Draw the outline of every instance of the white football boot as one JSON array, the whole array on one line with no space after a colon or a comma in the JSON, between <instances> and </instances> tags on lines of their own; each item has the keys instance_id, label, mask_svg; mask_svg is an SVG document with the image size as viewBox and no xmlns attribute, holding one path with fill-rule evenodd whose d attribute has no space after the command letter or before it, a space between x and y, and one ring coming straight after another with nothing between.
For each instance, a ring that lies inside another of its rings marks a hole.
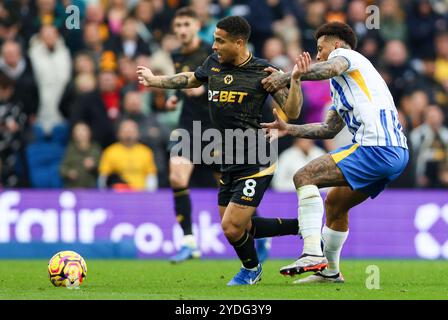
<instances>
[{"instance_id":1,"label":"white football boot","mask_svg":"<svg viewBox=\"0 0 448 320\"><path fill-rule=\"evenodd\" d=\"M295 284L299 284L320 283L344 283L345 279L344 278L340 272L334 275L329 276L322 273L322 272L319 271L314 274L302 279L299 279L293 282Z\"/></svg>"},{"instance_id":2,"label":"white football boot","mask_svg":"<svg viewBox=\"0 0 448 320\"><path fill-rule=\"evenodd\" d=\"M328 259L324 256L318 256L303 254L300 258L291 264L280 268L280 274L285 275L294 276L306 272L313 271L315 272L320 271L326 268L328 264Z\"/></svg>"}]
</instances>

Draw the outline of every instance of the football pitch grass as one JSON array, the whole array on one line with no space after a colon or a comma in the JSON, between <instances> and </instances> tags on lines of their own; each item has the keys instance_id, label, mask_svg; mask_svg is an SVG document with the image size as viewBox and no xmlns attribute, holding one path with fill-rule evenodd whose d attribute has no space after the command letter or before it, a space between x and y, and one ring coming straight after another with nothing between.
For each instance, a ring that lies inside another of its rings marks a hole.
<instances>
[{"instance_id":1,"label":"football pitch grass","mask_svg":"<svg viewBox=\"0 0 448 320\"><path fill-rule=\"evenodd\" d=\"M227 287L226 284L238 270L241 264L235 260L216 260L190 261L177 265L172 265L168 261L152 260L99 260L87 259L88 271L87 277L80 290L69 290L62 287L56 288L50 283L47 273L47 260L0 260L0 299L27 300L52 300L57 299L74 300L100 300L104 299L133 300L143 299L148 300L248 300L333 299L357 300L362 299L388 300L399 299L448 299L448 261L384 260L344 260L341 265L346 284L318 284L298 285L292 284L293 280L311 273L292 278L281 276L278 271L280 267L291 262L290 260L268 260L263 267L262 281L254 286ZM371 283L372 277L379 279L379 289L367 289L366 282ZM371 275L377 266L379 274Z\"/></svg>"}]
</instances>

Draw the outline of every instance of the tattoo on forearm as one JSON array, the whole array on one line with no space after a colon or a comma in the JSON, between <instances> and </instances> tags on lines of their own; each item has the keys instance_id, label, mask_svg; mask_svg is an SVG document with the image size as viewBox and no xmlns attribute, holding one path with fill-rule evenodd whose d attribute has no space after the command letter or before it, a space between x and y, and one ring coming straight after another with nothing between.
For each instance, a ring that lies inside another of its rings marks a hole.
<instances>
[{"instance_id":1,"label":"tattoo on forearm","mask_svg":"<svg viewBox=\"0 0 448 320\"><path fill-rule=\"evenodd\" d=\"M291 78L291 72L287 72L289 73L282 74L282 76L280 80L281 80L282 87L286 87L290 82Z\"/></svg>"},{"instance_id":2,"label":"tattoo on forearm","mask_svg":"<svg viewBox=\"0 0 448 320\"><path fill-rule=\"evenodd\" d=\"M299 125L288 125L288 133L293 136L304 138L313 139L332 139L335 135L341 131L345 124L339 116L336 111L330 110L328 113L326 120L322 123L318 123Z\"/></svg>"},{"instance_id":3,"label":"tattoo on forearm","mask_svg":"<svg viewBox=\"0 0 448 320\"><path fill-rule=\"evenodd\" d=\"M188 76L184 74L179 74L177 75L165 77L160 79L160 84L162 88L179 89L186 88L188 84L188 80L189 80Z\"/></svg>"},{"instance_id":4,"label":"tattoo on forearm","mask_svg":"<svg viewBox=\"0 0 448 320\"><path fill-rule=\"evenodd\" d=\"M327 61L314 64L310 66L310 71L301 76L302 80L318 80L329 79L333 77L341 74L348 69L349 65L347 60L340 56L338 56Z\"/></svg>"},{"instance_id":5,"label":"tattoo on forearm","mask_svg":"<svg viewBox=\"0 0 448 320\"><path fill-rule=\"evenodd\" d=\"M274 99L280 107L281 107L283 111L288 97L288 91L290 91L286 88L284 88L279 90L273 95L273 97Z\"/></svg>"}]
</instances>

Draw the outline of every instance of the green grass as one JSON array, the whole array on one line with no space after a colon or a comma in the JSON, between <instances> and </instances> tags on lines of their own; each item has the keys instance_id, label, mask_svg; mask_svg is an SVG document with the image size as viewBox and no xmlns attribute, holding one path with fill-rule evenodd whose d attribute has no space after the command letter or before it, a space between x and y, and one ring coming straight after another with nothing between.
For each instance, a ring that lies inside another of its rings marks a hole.
<instances>
[{"instance_id":1,"label":"green grass","mask_svg":"<svg viewBox=\"0 0 448 320\"><path fill-rule=\"evenodd\" d=\"M68 290L62 287L56 289L49 281L47 274L47 261L39 260L0 260L0 299L116 299L146 299L169 300L211 299L215 300L238 299L253 299L257 300L270 299L279 300L295 299L448 299L448 261L380 260L347 260L342 263L342 269L346 280L345 284L294 285L291 278L281 276L278 272L279 267L291 262L283 260L271 260L265 263L262 281L255 286L239 287L226 287L226 283L238 271L240 264L235 260L219 260L189 261L180 265L171 265L166 261L144 260L88 260L88 276L80 290ZM370 265L377 265L380 271L380 290L370 290L366 288L366 280L368 276L365 269Z\"/></svg>"}]
</instances>

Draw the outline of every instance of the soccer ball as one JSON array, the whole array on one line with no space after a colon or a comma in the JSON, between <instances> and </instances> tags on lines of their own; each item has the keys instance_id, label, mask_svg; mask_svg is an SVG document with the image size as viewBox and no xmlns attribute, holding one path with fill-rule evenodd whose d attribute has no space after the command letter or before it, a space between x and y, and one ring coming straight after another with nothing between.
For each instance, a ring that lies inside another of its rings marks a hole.
<instances>
[{"instance_id":1,"label":"soccer ball","mask_svg":"<svg viewBox=\"0 0 448 320\"><path fill-rule=\"evenodd\" d=\"M55 254L50 260L48 264L48 268L49 276L51 283L55 286L64 286L70 289L78 289L82 283L87 274L87 266L82 256L77 253L73 251L62 251Z\"/></svg>"}]
</instances>

